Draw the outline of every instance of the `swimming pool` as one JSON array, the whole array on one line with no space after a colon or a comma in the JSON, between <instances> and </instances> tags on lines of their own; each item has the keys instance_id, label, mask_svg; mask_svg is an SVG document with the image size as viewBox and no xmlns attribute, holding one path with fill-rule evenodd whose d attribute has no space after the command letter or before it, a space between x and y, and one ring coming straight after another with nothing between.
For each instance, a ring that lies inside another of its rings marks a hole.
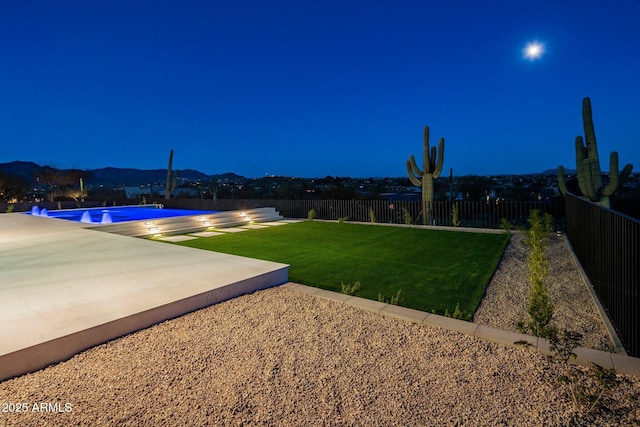
<instances>
[{"instance_id":1,"label":"swimming pool","mask_svg":"<svg viewBox=\"0 0 640 427\"><path fill-rule=\"evenodd\" d=\"M188 210L180 209L158 208L162 205L137 205L135 206L120 206L93 208L86 208L48 211L47 209L39 209L36 205L28 214L39 216L43 216L85 223L105 224L141 220L147 220L182 216L209 215L218 213L221 211Z\"/></svg>"}]
</instances>

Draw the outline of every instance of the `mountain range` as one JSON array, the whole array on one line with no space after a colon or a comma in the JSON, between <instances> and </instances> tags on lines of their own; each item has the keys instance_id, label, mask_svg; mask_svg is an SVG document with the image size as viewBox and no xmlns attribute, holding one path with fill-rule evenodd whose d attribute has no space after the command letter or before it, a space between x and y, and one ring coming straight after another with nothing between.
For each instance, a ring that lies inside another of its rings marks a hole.
<instances>
[{"instance_id":1,"label":"mountain range","mask_svg":"<svg viewBox=\"0 0 640 427\"><path fill-rule=\"evenodd\" d=\"M131 168L123 168L105 167L105 168L82 170L87 176L83 183L88 186L98 186L143 185L166 182L167 169L144 170ZM0 163L0 172L7 174L19 176L31 183L35 182L37 177L49 172L56 171L63 173L71 171L77 171L77 169L59 169L48 166L42 166L32 162L18 161ZM193 182L198 180L205 181L219 180L228 181L244 180L244 177L230 172L221 174L209 175L193 169L181 169L176 170L179 181Z\"/></svg>"},{"instance_id":2,"label":"mountain range","mask_svg":"<svg viewBox=\"0 0 640 427\"><path fill-rule=\"evenodd\" d=\"M87 176L84 180L85 185L96 187L101 185L109 187L127 185L131 186L136 185L161 184L166 183L167 169L158 169L146 170L131 168L124 168L107 167L96 169L82 170ZM34 184L37 177L49 172L56 171L63 173L79 169L57 169L50 166L42 166L32 162L19 161L0 163L0 172L7 174L19 176ZM193 169L179 169L177 172L178 180L184 182L205 181L243 181L247 178L231 172L220 174L209 175ZM539 173L530 175L557 175L557 169L548 169ZM565 174L575 174L575 170L565 168Z\"/></svg>"}]
</instances>

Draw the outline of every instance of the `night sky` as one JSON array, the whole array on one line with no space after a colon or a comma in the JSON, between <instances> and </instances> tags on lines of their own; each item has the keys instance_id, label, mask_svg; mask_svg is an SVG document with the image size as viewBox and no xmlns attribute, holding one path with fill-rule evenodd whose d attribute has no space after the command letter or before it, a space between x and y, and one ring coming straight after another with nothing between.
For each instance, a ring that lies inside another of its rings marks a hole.
<instances>
[{"instance_id":1,"label":"night sky","mask_svg":"<svg viewBox=\"0 0 640 427\"><path fill-rule=\"evenodd\" d=\"M621 167L630 162L640 171L640 0L467 1L308 1L304 0L164 1L3 1L0 7L0 163L21 160L62 168L92 169L109 166L148 169L166 168L170 148L175 150L173 169L196 169L209 174L232 172L252 178L270 174L303 177L345 176L360 177L405 176L405 161L413 153L422 167L422 130L429 124L432 144L445 137L445 171L459 175L531 174L561 165L575 169L574 139L582 133L581 98L591 97L602 170L609 171L609 151L619 151ZM542 48L536 58L525 56L525 45L535 42Z\"/></svg>"}]
</instances>

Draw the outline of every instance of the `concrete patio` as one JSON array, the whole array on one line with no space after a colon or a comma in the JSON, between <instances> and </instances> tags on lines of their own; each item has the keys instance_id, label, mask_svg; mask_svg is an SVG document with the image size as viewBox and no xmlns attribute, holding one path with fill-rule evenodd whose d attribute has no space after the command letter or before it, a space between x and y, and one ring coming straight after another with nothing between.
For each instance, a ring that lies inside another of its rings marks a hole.
<instances>
[{"instance_id":1,"label":"concrete patio","mask_svg":"<svg viewBox=\"0 0 640 427\"><path fill-rule=\"evenodd\" d=\"M85 349L151 325L230 298L287 282L288 265L166 244L87 229L80 224L63 220L12 213L0 215L0 321L3 327L0 333L0 381L12 377L37 370L70 357Z\"/></svg>"}]
</instances>

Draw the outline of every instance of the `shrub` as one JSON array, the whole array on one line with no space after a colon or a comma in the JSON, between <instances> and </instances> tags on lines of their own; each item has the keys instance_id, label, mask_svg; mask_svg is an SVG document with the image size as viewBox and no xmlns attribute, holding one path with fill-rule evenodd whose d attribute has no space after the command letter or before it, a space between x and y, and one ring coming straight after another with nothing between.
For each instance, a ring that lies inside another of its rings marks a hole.
<instances>
[{"instance_id":1,"label":"shrub","mask_svg":"<svg viewBox=\"0 0 640 427\"><path fill-rule=\"evenodd\" d=\"M404 300L400 297L401 291L400 289L395 296L388 297L388 298L379 293L378 297L378 301L381 302L393 305L400 305L398 304Z\"/></svg>"},{"instance_id":2,"label":"shrub","mask_svg":"<svg viewBox=\"0 0 640 427\"><path fill-rule=\"evenodd\" d=\"M413 221L412 222L412 218L408 210L404 207L402 208L403 212L404 221L406 225L411 225Z\"/></svg>"},{"instance_id":3,"label":"shrub","mask_svg":"<svg viewBox=\"0 0 640 427\"><path fill-rule=\"evenodd\" d=\"M308 221L313 221L316 215L316 213L314 209L312 209L308 211Z\"/></svg>"},{"instance_id":4,"label":"shrub","mask_svg":"<svg viewBox=\"0 0 640 427\"><path fill-rule=\"evenodd\" d=\"M459 212L459 207L457 203L455 203L452 208L452 214L451 212L452 220L452 225L455 227L459 227L461 222L460 223Z\"/></svg>"},{"instance_id":5,"label":"shrub","mask_svg":"<svg viewBox=\"0 0 640 427\"><path fill-rule=\"evenodd\" d=\"M512 223L505 218L501 218L500 221L500 228L506 232L504 233L510 234L512 229L514 228Z\"/></svg>"},{"instance_id":6,"label":"shrub","mask_svg":"<svg viewBox=\"0 0 640 427\"><path fill-rule=\"evenodd\" d=\"M369 210L369 214L370 220L371 223L375 223L376 221L375 213L372 206L371 208L370 206Z\"/></svg>"},{"instance_id":7,"label":"shrub","mask_svg":"<svg viewBox=\"0 0 640 427\"><path fill-rule=\"evenodd\" d=\"M588 372L570 364L570 360L577 357L574 351L580 344L582 337L580 333L565 330L561 334L555 333L550 336L550 350L554 353L551 359L563 363L563 368L557 379L560 384L566 385L573 404L574 411L582 418L601 408L606 409L607 401L614 401L606 396L607 391L621 384L622 380L618 378L615 368L607 369L594 363Z\"/></svg>"},{"instance_id":8,"label":"shrub","mask_svg":"<svg viewBox=\"0 0 640 427\"><path fill-rule=\"evenodd\" d=\"M338 223L342 224L343 223L347 221L348 219L348 217L346 216L344 217L342 217L338 218Z\"/></svg>"},{"instance_id":9,"label":"shrub","mask_svg":"<svg viewBox=\"0 0 640 427\"><path fill-rule=\"evenodd\" d=\"M530 290L527 311L529 315L529 320L526 324L522 321L517 322L516 326L525 332L529 331L537 336L547 338L553 335L557 330L551 324L553 316L553 304L550 302L545 281L548 273L549 261L546 255L549 234L552 229L552 217L547 213L542 219L537 210L533 210L530 215L529 222L531 226L526 239L527 246L531 249L527 259L527 264L529 271Z\"/></svg>"},{"instance_id":10,"label":"shrub","mask_svg":"<svg viewBox=\"0 0 640 427\"><path fill-rule=\"evenodd\" d=\"M452 315L447 308L445 311L444 316L462 320L471 320L471 314L464 311L460 309L459 303L457 303L455 309Z\"/></svg>"},{"instance_id":11,"label":"shrub","mask_svg":"<svg viewBox=\"0 0 640 427\"><path fill-rule=\"evenodd\" d=\"M342 293L348 295L357 296L358 293L361 287L360 281L356 281L353 285L347 284L343 282L341 282Z\"/></svg>"}]
</instances>

